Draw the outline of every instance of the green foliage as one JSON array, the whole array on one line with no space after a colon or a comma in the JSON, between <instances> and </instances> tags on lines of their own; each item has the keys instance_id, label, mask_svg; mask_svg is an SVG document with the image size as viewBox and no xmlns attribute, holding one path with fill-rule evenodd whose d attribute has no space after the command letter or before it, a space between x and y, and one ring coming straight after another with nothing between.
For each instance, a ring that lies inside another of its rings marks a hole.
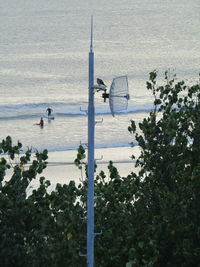
<instances>
[{"instance_id":1,"label":"green foliage","mask_svg":"<svg viewBox=\"0 0 200 267\"><path fill-rule=\"evenodd\" d=\"M200 166L200 99L200 85L196 84L191 86L186 85L184 81L175 83L175 76L171 80L167 71L165 74L166 85L158 87L155 81L156 74L150 74L150 80L147 84L148 89L152 90L154 97L154 111L138 125L142 133L134 135L141 149L141 153L136 165L140 167L139 177L141 186L138 199L134 204L137 214L135 221L140 227L135 227L136 234L137 238L132 247L130 258L133 262L133 266L198 266L200 258L200 252L199 247L200 237L199 233L200 217L198 213L200 206L199 202L200 178L199 174ZM135 128L130 126L128 131L135 133Z\"/></svg>"},{"instance_id":2,"label":"green foliage","mask_svg":"<svg viewBox=\"0 0 200 267\"><path fill-rule=\"evenodd\" d=\"M46 168L48 155L46 149L41 153L36 153L34 161L31 161L31 150L29 150L22 156L18 157L21 150L21 144L19 143L13 147L11 138L8 137L0 143L1 153L7 153L9 159L9 163L2 157L0 163L0 225L0 266L57 266L81 266L83 261L78 255L80 249L80 241L83 237L84 233L82 228L83 224L80 215L83 209L77 199L78 191L74 182L70 182L69 185L61 185L57 184L56 189L49 194L47 190L51 183L43 177L40 177L40 183L38 188L34 189L30 192L30 183ZM3 181L7 169L13 167L13 173L9 180Z\"/></svg>"},{"instance_id":3,"label":"green foliage","mask_svg":"<svg viewBox=\"0 0 200 267\"><path fill-rule=\"evenodd\" d=\"M85 151L82 145L80 145L78 149L77 157L74 161L74 164L80 169L82 169L82 166L83 164L86 165L84 161L82 161L86 158Z\"/></svg>"}]
</instances>

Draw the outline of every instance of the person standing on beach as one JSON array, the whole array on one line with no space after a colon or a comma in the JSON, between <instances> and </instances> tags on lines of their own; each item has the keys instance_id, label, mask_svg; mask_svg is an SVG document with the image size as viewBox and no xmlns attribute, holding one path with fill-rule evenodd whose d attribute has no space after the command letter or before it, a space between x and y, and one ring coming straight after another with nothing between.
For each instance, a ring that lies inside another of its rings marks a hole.
<instances>
[{"instance_id":1,"label":"person standing on beach","mask_svg":"<svg viewBox=\"0 0 200 267\"><path fill-rule=\"evenodd\" d=\"M48 116L51 116L51 114L53 110L53 108L52 110L49 106L49 109L48 107L46 111Z\"/></svg>"}]
</instances>

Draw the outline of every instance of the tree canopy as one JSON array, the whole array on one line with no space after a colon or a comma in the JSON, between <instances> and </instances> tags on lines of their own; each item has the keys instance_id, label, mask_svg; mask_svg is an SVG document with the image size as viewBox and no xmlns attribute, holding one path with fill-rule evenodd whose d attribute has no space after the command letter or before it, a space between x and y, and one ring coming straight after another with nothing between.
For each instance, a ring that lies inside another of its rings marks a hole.
<instances>
[{"instance_id":1,"label":"tree canopy","mask_svg":"<svg viewBox=\"0 0 200 267\"><path fill-rule=\"evenodd\" d=\"M126 177L122 177L111 160L108 166L109 174L108 178L102 170L95 175L95 210L95 232L102 233L95 238L95 266L101 267L142 266L187 266L199 266L200 256L200 216L199 212L200 204L200 111L200 84L188 85L183 81L177 81L175 76L170 79L169 74L165 72L165 81L162 86L157 84L157 71L150 73L147 89L151 91L154 97L154 109L137 126L133 119L128 129L136 141L141 152L136 161L136 167L140 171L131 173ZM0 162L0 266L60 266L86 266L86 258L79 256L86 253L86 213L87 179L77 186L72 180L69 184L58 184L54 190L47 191L51 183L42 176L43 169L47 167L48 152L36 153L32 159L32 151L28 150L25 154L21 154L22 144L13 145L11 137L7 136L0 144L0 152L2 156ZM85 149L80 145L75 162L78 168L87 167L85 161ZM27 194L31 181L40 175L40 185ZM5 180L6 174L9 168L13 168L11 179Z\"/></svg>"}]
</instances>

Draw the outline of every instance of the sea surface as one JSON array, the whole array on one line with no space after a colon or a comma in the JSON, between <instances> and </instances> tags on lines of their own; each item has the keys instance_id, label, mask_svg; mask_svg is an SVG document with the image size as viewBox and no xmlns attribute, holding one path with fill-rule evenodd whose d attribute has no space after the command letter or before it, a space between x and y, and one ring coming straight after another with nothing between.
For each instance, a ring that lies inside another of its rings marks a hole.
<instances>
[{"instance_id":1,"label":"sea surface","mask_svg":"<svg viewBox=\"0 0 200 267\"><path fill-rule=\"evenodd\" d=\"M100 122L96 124L95 139L95 147L113 147L128 146L130 142L135 142L127 130L131 119L138 121L145 117L152 108L152 98L150 92L146 88L146 82L151 71L158 70L161 84L165 70L176 73L178 78L192 82L197 80L200 69L200 0L194 0L100 0L5 0L0 0L0 140L8 135L12 136L14 142L21 141L25 149L30 146L40 151L46 148L50 151L77 149L80 143L87 144L87 116L85 112L88 106L88 55L90 43L90 22L92 14L94 21L94 40L93 44L95 59L95 79L98 77L104 80L109 88L113 78L122 75L127 75L128 79L130 99L127 110L118 114L113 118L110 111L108 102L104 103L100 93L95 93L95 100L96 120ZM48 107L52 108L55 119L50 121L43 116ZM41 117L44 117L44 127L37 126Z\"/></svg>"}]
</instances>

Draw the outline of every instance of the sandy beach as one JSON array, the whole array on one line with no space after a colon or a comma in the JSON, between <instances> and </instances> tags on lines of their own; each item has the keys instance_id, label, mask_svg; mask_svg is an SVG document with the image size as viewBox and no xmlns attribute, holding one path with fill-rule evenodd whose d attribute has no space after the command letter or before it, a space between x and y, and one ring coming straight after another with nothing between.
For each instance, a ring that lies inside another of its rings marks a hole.
<instances>
[{"instance_id":1,"label":"sandy beach","mask_svg":"<svg viewBox=\"0 0 200 267\"><path fill-rule=\"evenodd\" d=\"M64 184L68 184L71 180L76 182L76 184L80 183L85 177L85 173L80 170L75 166L74 161L77 154L77 150L66 150L68 151L48 152L48 164L46 169L44 169L43 173L37 176L37 178L31 182L30 187L35 189L39 183L39 177L43 176L51 182L50 190L54 189L57 183ZM96 174L98 174L102 169L108 177L109 172L107 167L111 159L114 165L118 170L120 175L125 177L133 171L135 171L135 160L130 159L132 155L139 156L139 149L136 145L136 147L125 147L107 148L95 149L95 156L97 167ZM13 172L12 168L6 172L6 180L10 179ZM25 169L29 167L26 165Z\"/></svg>"},{"instance_id":2,"label":"sandy beach","mask_svg":"<svg viewBox=\"0 0 200 267\"><path fill-rule=\"evenodd\" d=\"M43 174L45 178L51 181L52 188L57 182L62 184L67 183L71 180L76 181L74 182L79 183L82 178L81 171L76 167L74 163L74 159L76 158L77 152L76 150L68 150L70 151L50 152L48 154L49 158L48 159L48 167L44 170ZM114 164L118 169L121 176L126 176L134 170L135 161L131 160L131 156L134 152L135 155L139 153L138 148L126 147L119 147L115 148L103 148L95 150L95 156L97 164L97 174L102 170L108 175L108 169L107 167L110 160L112 160ZM83 176L84 179L84 173Z\"/></svg>"}]
</instances>

